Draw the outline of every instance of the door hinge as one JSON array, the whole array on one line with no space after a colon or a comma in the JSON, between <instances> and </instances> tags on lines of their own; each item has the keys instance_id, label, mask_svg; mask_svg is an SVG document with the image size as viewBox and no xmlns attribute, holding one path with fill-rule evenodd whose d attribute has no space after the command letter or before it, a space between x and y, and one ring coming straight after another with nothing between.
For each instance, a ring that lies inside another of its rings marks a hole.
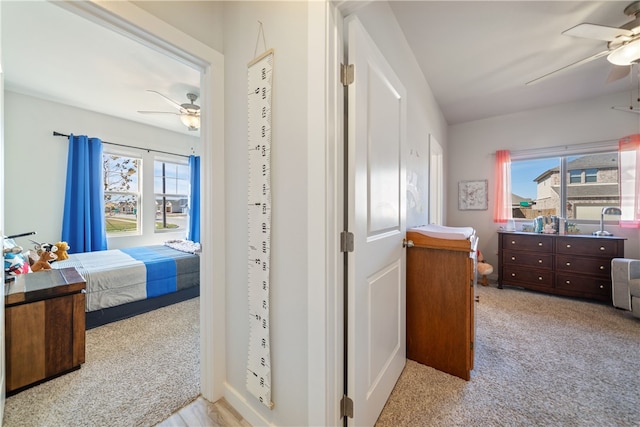
<instances>
[{"instance_id":1,"label":"door hinge","mask_svg":"<svg viewBox=\"0 0 640 427\"><path fill-rule=\"evenodd\" d=\"M353 418L353 401L348 396L344 395L343 396L340 402L340 417L342 418L347 417L349 418Z\"/></svg>"},{"instance_id":2,"label":"door hinge","mask_svg":"<svg viewBox=\"0 0 640 427\"><path fill-rule=\"evenodd\" d=\"M353 233L346 231L342 231L340 235L340 248L341 252L353 252L354 250L354 237Z\"/></svg>"},{"instance_id":3,"label":"door hinge","mask_svg":"<svg viewBox=\"0 0 640 427\"><path fill-rule=\"evenodd\" d=\"M354 65L352 64L347 65L343 64L341 64L340 76L340 80L343 85L343 86L347 86L353 83L354 79Z\"/></svg>"},{"instance_id":4,"label":"door hinge","mask_svg":"<svg viewBox=\"0 0 640 427\"><path fill-rule=\"evenodd\" d=\"M474 350L474 343L472 340L470 343L470 350Z\"/></svg>"}]
</instances>

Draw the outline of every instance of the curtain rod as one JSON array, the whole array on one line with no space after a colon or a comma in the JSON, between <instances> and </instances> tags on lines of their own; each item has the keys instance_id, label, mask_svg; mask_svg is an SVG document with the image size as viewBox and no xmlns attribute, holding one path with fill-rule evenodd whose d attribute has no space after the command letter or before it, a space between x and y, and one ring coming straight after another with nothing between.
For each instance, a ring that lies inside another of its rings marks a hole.
<instances>
[{"instance_id":1,"label":"curtain rod","mask_svg":"<svg viewBox=\"0 0 640 427\"><path fill-rule=\"evenodd\" d=\"M137 147L129 145L122 144L105 141L102 141L103 144L108 144L122 147L131 148L142 150L149 152L154 152L171 155L189 158L191 156L186 155L174 153L158 150L146 148ZM70 136L56 131L53 131L53 136L60 136L68 138Z\"/></svg>"}]
</instances>

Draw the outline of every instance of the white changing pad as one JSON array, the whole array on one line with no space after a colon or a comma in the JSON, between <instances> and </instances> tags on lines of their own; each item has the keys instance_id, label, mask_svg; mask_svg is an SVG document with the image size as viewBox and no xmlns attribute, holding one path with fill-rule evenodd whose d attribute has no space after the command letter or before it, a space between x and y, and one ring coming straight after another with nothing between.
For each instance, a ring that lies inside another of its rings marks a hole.
<instances>
[{"instance_id":1,"label":"white changing pad","mask_svg":"<svg viewBox=\"0 0 640 427\"><path fill-rule=\"evenodd\" d=\"M413 228L406 231L416 232L434 238L454 240L467 240L475 235L475 230L471 227L451 227L432 224Z\"/></svg>"}]
</instances>

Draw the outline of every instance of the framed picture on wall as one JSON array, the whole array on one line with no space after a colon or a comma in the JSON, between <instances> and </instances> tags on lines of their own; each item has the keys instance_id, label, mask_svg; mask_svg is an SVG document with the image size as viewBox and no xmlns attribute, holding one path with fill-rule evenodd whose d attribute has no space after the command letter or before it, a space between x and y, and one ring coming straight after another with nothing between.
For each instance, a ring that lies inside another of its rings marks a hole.
<instances>
[{"instance_id":1,"label":"framed picture on wall","mask_svg":"<svg viewBox=\"0 0 640 427\"><path fill-rule=\"evenodd\" d=\"M458 188L458 210L488 210L488 193L487 189L488 185L488 180L470 180L466 181L459 181Z\"/></svg>"}]
</instances>

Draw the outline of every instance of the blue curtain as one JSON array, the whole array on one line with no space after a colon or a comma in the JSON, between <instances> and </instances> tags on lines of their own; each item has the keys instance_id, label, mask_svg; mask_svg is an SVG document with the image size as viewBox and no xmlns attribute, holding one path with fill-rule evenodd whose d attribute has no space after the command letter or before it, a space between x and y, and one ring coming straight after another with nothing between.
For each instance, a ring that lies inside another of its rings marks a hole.
<instances>
[{"instance_id":1,"label":"blue curtain","mask_svg":"<svg viewBox=\"0 0 640 427\"><path fill-rule=\"evenodd\" d=\"M66 187L62 231L62 241L66 241L70 245L69 253L74 253L107 250L107 244L104 210L104 191L102 183L102 141L97 138L89 138L83 135L79 136L70 135L67 166Z\"/></svg>"},{"instance_id":2,"label":"blue curtain","mask_svg":"<svg viewBox=\"0 0 640 427\"><path fill-rule=\"evenodd\" d=\"M196 242L200 242L200 157L191 155L189 158L190 174L190 198L189 202L190 206L189 225L187 237L190 240Z\"/></svg>"}]
</instances>

